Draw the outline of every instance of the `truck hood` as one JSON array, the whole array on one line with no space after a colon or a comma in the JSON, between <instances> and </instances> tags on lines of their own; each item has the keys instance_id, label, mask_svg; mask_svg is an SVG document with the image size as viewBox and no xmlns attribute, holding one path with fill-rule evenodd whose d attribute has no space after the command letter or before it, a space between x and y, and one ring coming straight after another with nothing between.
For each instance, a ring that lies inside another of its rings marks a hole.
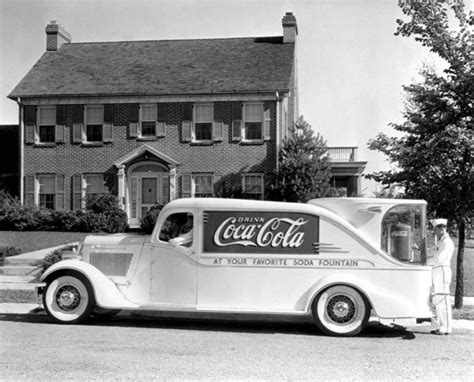
<instances>
[{"instance_id":1,"label":"truck hood","mask_svg":"<svg viewBox=\"0 0 474 382\"><path fill-rule=\"evenodd\" d=\"M150 235L133 234L117 233L119 234L101 235L95 235L87 236L84 241L84 245L142 245L150 242Z\"/></svg>"}]
</instances>

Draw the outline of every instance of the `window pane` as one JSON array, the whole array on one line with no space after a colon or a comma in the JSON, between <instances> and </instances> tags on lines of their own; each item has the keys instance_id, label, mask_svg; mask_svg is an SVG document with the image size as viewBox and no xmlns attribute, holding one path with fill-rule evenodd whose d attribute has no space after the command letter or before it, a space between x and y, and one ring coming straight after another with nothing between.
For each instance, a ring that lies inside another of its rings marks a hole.
<instances>
[{"instance_id":1,"label":"window pane","mask_svg":"<svg viewBox=\"0 0 474 382\"><path fill-rule=\"evenodd\" d=\"M102 124L103 122L103 107L101 106L94 106L92 107L87 107L87 119L86 123L89 124Z\"/></svg>"},{"instance_id":2,"label":"window pane","mask_svg":"<svg viewBox=\"0 0 474 382\"><path fill-rule=\"evenodd\" d=\"M196 118L195 122L198 123L208 123L212 122L213 118L213 106L211 105L202 105L196 104L195 107L195 114Z\"/></svg>"},{"instance_id":3,"label":"window pane","mask_svg":"<svg viewBox=\"0 0 474 382\"><path fill-rule=\"evenodd\" d=\"M248 122L262 122L263 118L263 105L261 104L245 104L245 121Z\"/></svg>"},{"instance_id":4,"label":"window pane","mask_svg":"<svg viewBox=\"0 0 474 382\"><path fill-rule=\"evenodd\" d=\"M263 179L261 176L257 175L246 175L244 178L244 192L249 193L262 193L263 185L262 183Z\"/></svg>"},{"instance_id":5,"label":"window pane","mask_svg":"<svg viewBox=\"0 0 474 382\"><path fill-rule=\"evenodd\" d=\"M43 108L43 107L39 109L39 124L42 125L55 125L56 121L56 109L55 107L51 107Z\"/></svg>"},{"instance_id":6,"label":"window pane","mask_svg":"<svg viewBox=\"0 0 474 382\"><path fill-rule=\"evenodd\" d=\"M55 194L40 194L39 197L39 205L46 208L51 209L55 209Z\"/></svg>"},{"instance_id":7,"label":"window pane","mask_svg":"<svg viewBox=\"0 0 474 382\"><path fill-rule=\"evenodd\" d=\"M156 134L156 123L154 122L142 122L142 131L141 135L144 136L155 136Z\"/></svg>"},{"instance_id":8,"label":"window pane","mask_svg":"<svg viewBox=\"0 0 474 382\"><path fill-rule=\"evenodd\" d=\"M87 125L87 141L92 142L100 142L103 140L102 137L102 125Z\"/></svg>"},{"instance_id":9,"label":"window pane","mask_svg":"<svg viewBox=\"0 0 474 382\"><path fill-rule=\"evenodd\" d=\"M55 194L56 186L55 182L56 178L55 175L39 175L38 177L38 181L40 186L39 189L39 193L42 194Z\"/></svg>"},{"instance_id":10,"label":"window pane","mask_svg":"<svg viewBox=\"0 0 474 382\"><path fill-rule=\"evenodd\" d=\"M46 126L44 125L39 127L39 138L40 142L55 142L55 127L54 125Z\"/></svg>"},{"instance_id":11,"label":"window pane","mask_svg":"<svg viewBox=\"0 0 474 382\"><path fill-rule=\"evenodd\" d=\"M104 178L103 174L87 174L85 175L86 185L86 193L87 195L96 194L102 194L107 193L107 190L104 182Z\"/></svg>"},{"instance_id":12,"label":"window pane","mask_svg":"<svg viewBox=\"0 0 474 382\"><path fill-rule=\"evenodd\" d=\"M141 105L142 121L156 121L156 115L157 117L156 109L156 105Z\"/></svg>"},{"instance_id":13,"label":"window pane","mask_svg":"<svg viewBox=\"0 0 474 382\"><path fill-rule=\"evenodd\" d=\"M213 176L212 174L208 174L202 175L203 174L199 175L194 175L195 187L195 196L212 196Z\"/></svg>"},{"instance_id":14,"label":"window pane","mask_svg":"<svg viewBox=\"0 0 474 382\"><path fill-rule=\"evenodd\" d=\"M246 127L245 138L249 140L261 140L262 138L262 124L259 122L253 122L249 123L245 124Z\"/></svg>"},{"instance_id":15,"label":"window pane","mask_svg":"<svg viewBox=\"0 0 474 382\"><path fill-rule=\"evenodd\" d=\"M212 123L196 123L195 126L195 139L198 140L212 140Z\"/></svg>"}]
</instances>

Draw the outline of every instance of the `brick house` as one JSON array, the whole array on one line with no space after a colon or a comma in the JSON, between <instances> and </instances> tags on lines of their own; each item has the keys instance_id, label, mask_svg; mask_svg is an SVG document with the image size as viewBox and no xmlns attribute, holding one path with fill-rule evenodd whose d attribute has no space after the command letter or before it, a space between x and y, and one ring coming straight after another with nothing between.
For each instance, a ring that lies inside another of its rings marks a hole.
<instances>
[{"instance_id":1,"label":"brick house","mask_svg":"<svg viewBox=\"0 0 474 382\"><path fill-rule=\"evenodd\" d=\"M46 28L46 52L7 97L18 102L20 110L20 197L24 203L44 206L53 209L84 209L87 196L113 193L118 196L120 205L128 214L130 227L137 226L144 213L157 202L163 203L180 197L228 195L236 190L240 197L265 199L264 180L276 169L278 148L298 114L296 51L298 30L295 15L286 12L282 20L283 36L250 38L72 43L70 34L53 20Z\"/></svg>"},{"instance_id":2,"label":"brick house","mask_svg":"<svg viewBox=\"0 0 474 382\"><path fill-rule=\"evenodd\" d=\"M14 196L19 196L18 184L19 160L19 151L18 153L19 142L18 125L0 125L0 190L5 191Z\"/></svg>"}]
</instances>

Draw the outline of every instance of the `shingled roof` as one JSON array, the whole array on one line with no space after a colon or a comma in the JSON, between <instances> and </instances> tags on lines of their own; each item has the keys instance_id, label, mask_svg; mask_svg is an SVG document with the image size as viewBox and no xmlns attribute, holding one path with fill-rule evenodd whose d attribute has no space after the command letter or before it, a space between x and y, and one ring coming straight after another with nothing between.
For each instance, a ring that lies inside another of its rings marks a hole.
<instances>
[{"instance_id":1,"label":"shingled roof","mask_svg":"<svg viewBox=\"0 0 474 382\"><path fill-rule=\"evenodd\" d=\"M86 43L66 43L58 51L46 51L10 94L8 98L25 97L90 96L135 95L173 95L288 91L290 84L294 61L294 44L284 44L282 36L276 37L177 40L110 42Z\"/></svg>"}]
</instances>

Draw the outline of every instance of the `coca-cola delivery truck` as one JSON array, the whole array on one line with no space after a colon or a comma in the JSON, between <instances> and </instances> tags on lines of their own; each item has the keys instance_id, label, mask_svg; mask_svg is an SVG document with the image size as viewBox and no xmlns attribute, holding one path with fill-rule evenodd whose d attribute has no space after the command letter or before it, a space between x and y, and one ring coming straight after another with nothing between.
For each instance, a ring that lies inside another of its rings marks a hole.
<instances>
[{"instance_id":1,"label":"coca-cola delivery truck","mask_svg":"<svg viewBox=\"0 0 474 382\"><path fill-rule=\"evenodd\" d=\"M430 303L431 268L426 265L426 202L417 200L372 199L356 198L316 199L306 204L211 198L189 198L172 201L162 209L152 235L124 234L88 236L79 249L79 261L74 259L58 262L49 268L41 277L44 308L53 320L60 323L80 323L91 314L112 315L121 310L202 313L224 313L260 315L264 318L290 316L311 319L326 334L349 336L358 334L367 323L371 312L382 319L409 318L425 319L431 316Z\"/></svg>"}]
</instances>

